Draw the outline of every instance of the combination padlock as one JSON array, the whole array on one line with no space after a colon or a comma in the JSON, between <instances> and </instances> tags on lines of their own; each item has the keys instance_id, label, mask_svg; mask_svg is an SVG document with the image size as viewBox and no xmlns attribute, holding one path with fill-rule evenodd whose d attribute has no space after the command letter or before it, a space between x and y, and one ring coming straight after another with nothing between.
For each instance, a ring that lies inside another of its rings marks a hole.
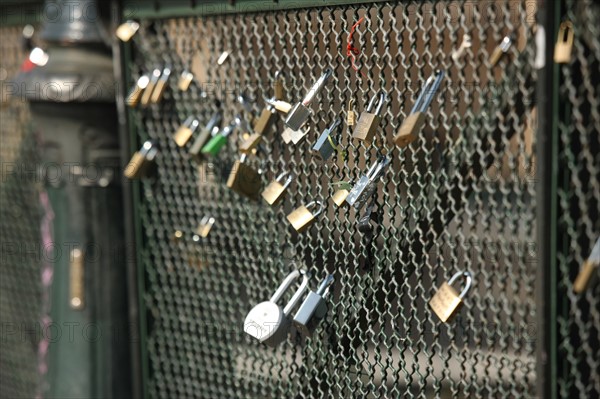
<instances>
[{"instance_id":1,"label":"combination padlock","mask_svg":"<svg viewBox=\"0 0 600 399\"><path fill-rule=\"evenodd\" d=\"M143 107L147 106L151 102L152 94L160 78L162 73L160 69L155 68L151 74L147 85L141 97L140 102Z\"/></svg>"},{"instance_id":2,"label":"combination padlock","mask_svg":"<svg viewBox=\"0 0 600 399\"><path fill-rule=\"evenodd\" d=\"M246 317L244 323L244 332L260 342L272 347L274 347L283 341L290 330L291 324L290 315L297 305L308 285L311 274L303 270L295 270L286 277L276 291L269 300L261 303L253 307ZM283 309L277 303L295 280L302 275L303 278L301 284L292 297Z\"/></svg>"},{"instance_id":3,"label":"combination padlock","mask_svg":"<svg viewBox=\"0 0 600 399\"><path fill-rule=\"evenodd\" d=\"M227 142L229 136L241 123L241 116L235 116L234 121L227 126L221 131L211 138L203 147L201 151L202 155L217 155Z\"/></svg>"},{"instance_id":4,"label":"combination padlock","mask_svg":"<svg viewBox=\"0 0 600 399\"><path fill-rule=\"evenodd\" d=\"M333 153L338 151L338 141L334 134L341 124L342 119L338 117L329 127L324 130L312 149L313 153L322 161L327 161Z\"/></svg>"},{"instance_id":5,"label":"combination padlock","mask_svg":"<svg viewBox=\"0 0 600 399\"><path fill-rule=\"evenodd\" d=\"M319 201L312 201L306 205L302 205L286 216L287 219L296 231L300 233L306 230L324 210L324 204ZM319 207L315 213L311 212L312 207L313 208L317 206Z\"/></svg>"},{"instance_id":6,"label":"combination padlock","mask_svg":"<svg viewBox=\"0 0 600 399\"><path fill-rule=\"evenodd\" d=\"M512 45L514 40L514 35L509 35L504 37L500 44L498 45L492 53L489 60L492 67L496 66L502 56L508 52Z\"/></svg>"},{"instance_id":7,"label":"combination padlock","mask_svg":"<svg viewBox=\"0 0 600 399\"><path fill-rule=\"evenodd\" d=\"M566 21L561 24L559 30L557 42L555 46L554 59L555 62L561 64L569 63L571 59L571 55L574 41L574 31L572 23L570 21Z\"/></svg>"},{"instance_id":8,"label":"combination padlock","mask_svg":"<svg viewBox=\"0 0 600 399\"><path fill-rule=\"evenodd\" d=\"M600 237L596 242L590 255L586 260L582 266L575 280L573 285L573 289L575 293L580 294L584 292L592 279L594 271L598 269L600 265Z\"/></svg>"},{"instance_id":9,"label":"combination padlock","mask_svg":"<svg viewBox=\"0 0 600 399\"><path fill-rule=\"evenodd\" d=\"M372 97L365 111L361 113L358 120L352 137L357 140L364 141L368 144L371 144L373 138L381 122L381 113L385 102L387 98L386 92L382 92L377 96ZM374 106L377 99L378 99L377 108L373 111Z\"/></svg>"},{"instance_id":10,"label":"combination padlock","mask_svg":"<svg viewBox=\"0 0 600 399\"><path fill-rule=\"evenodd\" d=\"M394 142L398 147L403 148L413 142L417 137L423 126L425 121L426 111L436 94L440 86L445 74L442 70L436 71L434 76L429 77L419 95L408 117L403 122L394 138Z\"/></svg>"},{"instance_id":11,"label":"combination padlock","mask_svg":"<svg viewBox=\"0 0 600 399\"><path fill-rule=\"evenodd\" d=\"M273 181L269 184L261 194L264 200L270 205L274 205L278 203L284 196L288 187L292 183L293 179L293 175L289 172L283 172ZM287 176L287 178L284 183L282 183L283 179Z\"/></svg>"},{"instance_id":12,"label":"combination padlock","mask_svg":"<svg viewBox=\"0 0 600 399\"><path fill-rule=\"evenodd\" d=\"M471 287L472 283L472 275L468 272L459 272L454 274L448 282L444 282L429 302L432 309L442 322L447 322L457 309L462 303L463 299ZM459 293L451 286L459 277L463 277L467 280L464 289Z\"/></svg>"},{"instance_id":13,"label":"combination padlock","mask_svg":"<svg viewBox=\"0 0 600 399\"><path fill-rule=\"evenodd\" d=\"M353 187L346 199L349 205L354 206L357 210L362 208L366 202L374 193L377 187L377 182L384 173L392 159L386 156L381 156L371 167L366 174L362 176L359 180Z\"/></svg>"},{"instance_id":14,"label":"combination padlock","mask_svg":"<svg viewBox=\"0 0 600 399\"><path fill-rule=\"evenodd\" d=\"M138 22L132 20L128 20L123 23L117 27L116 31L116 35L120 40L124 42L128 42L135 34L139 30L140 26Z\"/></svg>"},{"instance_id":15,"label":"combination padlock","mask_svg":"<svg viewBox=\"0 0 600 399\"><path fill-rule=\"evenodd\" d=\"M168 80L171 74L171 68L165 67L162 72L160 77L157 82L153 90L152 95L150 99L151 103L155 104L159 103L162 99L165 89L166 89Z\"/></svg>"},{"instance_id":16,"label":"combination padlock","mask_svg":"<svg viewBox=\"0 0 600 399\"><path fill-rule=\"evenodd\" d=\"M258 199L258 194L261 188L261 177L259 172L246 162L247 157L244 153L234 164L227 180L227 187L228 187L239 194L254 200Z\"/></svg>"},{"instance_id":17,"label":"combination padlock","mask_svg":"<svg viewBox=\"0 0 600 399\"><path fill-rule=\"evenodd\" d=\"M142 94L148 86L150 81L148 75L142 75L137 81L135 86L131 90L128 94L125 101L126 105L130 107L135 107L140 101Z\"/></svg>"},{"instance_id":18,"label":"combination padlock","mask_svg":"<svg viewBox=\"0 0 600 399\"><path fill-rule=\"evenodd\" d=\"M294 327L302 334L311 338L315 330L320 321L324 318L328 310L327 304L326 300L329 294L329 289L334 280L333 275L328 275L321 283L316 292L310 291L296 313L293 319Z\"/></svg>"},{"instance_id":19,"label":"combination padlock","mask_svg":"<svg viewBox=\"0 0 600 399\"><path fill-rule=\"evenodd\" d=\"M197 129L199 125L199 121L193 116L189 116L179 128L173 136L174 140L179 147L184 147L188 142L194 133Z\"/></svg>"},{"instance_id":20,"label":"combination padlock","mask_svg":"<svg viewBox=\"0 0 600 399\"><path fill-rule=\"evenodd\" d=\"M155 158L158 152L157 146L151 141L145 141L140 150L134 153L131 159L124 169L124 176L130 179L136 179L146 177L149 175L154 166Z\"/></svg>"},{"instance_id":21,"label":"combination padlock","mask_svg":"<svg viewBox=\"0 0 600 399\"><path fill-rule=\"evenodd\" d=\"M193 158L199 160L201 157L201 150L206 144L210 138L215 136L219 133L222 116L221 112L217 111L211 118L204 128L200 133L190 148L188 154Z\"/></svg>"},{"instance_id":22,"label":"combination padlock","mask_svg":"<svg viewBox=\"0 0 600 399\"><path fill-rule=\"evenodd\" d=\"M323 87L332 74L332 69L328 68L309 91L302 101L294 106L289 112L286 119L285 124L294 131L298 131L307 121L311 113L311 111L309 107L315 97Z\"/></svg>"}]
</instances>

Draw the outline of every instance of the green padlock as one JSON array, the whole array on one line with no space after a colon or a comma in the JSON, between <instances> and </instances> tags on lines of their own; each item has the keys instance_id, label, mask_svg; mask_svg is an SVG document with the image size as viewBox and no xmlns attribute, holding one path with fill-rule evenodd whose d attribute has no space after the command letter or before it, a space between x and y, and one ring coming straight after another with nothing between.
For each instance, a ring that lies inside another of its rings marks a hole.
<instances>
[{"instance_id":1,"label":"green padlock","mask_svg":"<svg viewBox=\"0 0 600 399\"><path fill-rule=\"evenodd\" d=\"M202 154L209 155L217 155L219 152L227 142L228 137L235 129L240 123L240 118L236 117L232 123L224 128L224 129L209 140L207 144L205 144L201 151Z\"/></svg>"}]
</instances>

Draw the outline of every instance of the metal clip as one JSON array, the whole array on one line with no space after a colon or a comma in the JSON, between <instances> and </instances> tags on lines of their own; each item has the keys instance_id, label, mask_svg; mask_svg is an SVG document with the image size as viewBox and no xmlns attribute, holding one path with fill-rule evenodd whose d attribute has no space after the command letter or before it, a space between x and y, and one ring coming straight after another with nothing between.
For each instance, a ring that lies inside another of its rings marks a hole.
<instances>
[{"instance_id":1,"label":"metal clip","mask_svg":"<svg viewBox=\"0 0 600 399\"><path fill-rule=\"evenodd\" d=\"M363 175L358 182L352 189L346 200L349 204L354 206L357 209L361 209L367 201L376 190L377 181L384 173L391 160L392 159L386 156L382 156L371 166L366 175Z\"/></svg>"}]
</instances>

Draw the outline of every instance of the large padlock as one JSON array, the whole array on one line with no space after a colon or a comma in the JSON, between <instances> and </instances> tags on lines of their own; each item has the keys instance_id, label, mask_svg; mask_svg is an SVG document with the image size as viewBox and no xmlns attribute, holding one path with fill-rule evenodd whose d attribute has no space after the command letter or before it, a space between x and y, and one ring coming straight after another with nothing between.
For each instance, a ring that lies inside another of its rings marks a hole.
<instances>
[{"instance_id":1,"label":"large padlock","mask_svg":"<svg viewBox=\"0 0 600 399\"><path fill-rule=\"evenodd\" d=\"M329 127L324 130L312 149L313 153L322 161L327 161L331 155L335 152L339 151L338 144L338 139L333 135L341 124L341 118L338 117Z\"/></svg>"},{"instance_id":2,"label":"large padlock","mask_svg":"<svg viewBox=\"0 0 600 399\"><path fill-rule=\"evenodd\" d=\"M326 300L329 294L329 289L334 280L333 275L328 275L321 283L316 292L310 291L294 316L293 321L295 328L301 333L306 336L311 337L316 327L325 316L328 310Z\"/></svg>"},{"instance_id":3,"label":"large padlock","mask_svg":"<svg viewBox=\"0 0 600 399\"><path fill-rule=\"evenodd\" d=\"M584 292L592 279L593 273L599 268L600 264L600 237L596 242L590 255L586 260L582 266L575 280L573 285L573 289L575 293L580 294Z\"/></svg>"},{"instance_id":4,"label":"large padlock","mask_svg":"<svg viewBox=\"0 0 600 399\"><path fill-rule=\"evenodd\" d=\"M259 172L246 162L246 156L244 153L234 164L227 181L227 187L228 187L239 194L254 200L258 199L258 194L261 188L261 177Z\"/></svg>"},{"instance_id":5,"label":"large padlock","mask_svg":"<svg viewBox=\"0 0 600 399\"><path fill-rule=\"evenodd\" d=\"M381 113L385 102L387 98L386 92L382 92L377 96L372 97L365 111L361 113L358 120L353 134L353 138L370 144L381 122ZM378 100L376 109L374 111L375 101Z\"/></svg>"},{"instance_id":6,"label":"large padlock","mask_svg":"<svg viewBox=\"0 0 600 399\"><path fill-rule=\"evenodd\" d=\"M306 205L302 205L289 214L286 217L296 231L300 233L306 230L324 210L324 204L319 201L312 201ZM311 212L311 209L317 206L319 207L315 213Z\"/></svg>"},{"instance_id":7,"label":"large padlock","mask_svg":"<svg viewBox=\"0 0 600 399\"><path fill-rule=\"evenodd\" d=\"M124 176L130 179L136 179L146 177L150 175L155 165L155 158L158 152L157 146L151 141L145 141L141 149L134 154L124 170Z\"/></svg>"},{"instance_id":8,"label":"large padlock","mask_svg":"<svg viewBox=\"0 0 600 399\"><path fill-rule=\"evenodd\" d=\"M199 121L194 117L190 115L184 122L177 130L173 137L176 144L180 147L184 147L197 129L199 125Z\"/></svg>"},{"instance_id":9,"label":"large padlock","mask_svg":"<svg viewBox=\"0 0 600 399\"><path fill-rule=\"evenodd\" d=\"M216 136L219 132L222 116L221 112L217 111L211 118L204 128L200 133L190 148L188 154L193 158L197 160L201 159L201 152L202 148L206 145L210 138Z\"/></svg>"},{"instance_id":10,"label":"large padlock","mask_svg":"<svg viewBox=\"0 0 600 399\"><path fill-rule=\"evenodd\" d=\"M294 106L289 112L286 119L285 124L294 131L298 131L307 121L311 113L311 111L309 107L316 95L323 87L332 74L332 69L327 68L322 75L309 91L302 101Z\"/></svg>"},{"instance_id":11,"label":"large padlock","mask_svg":"<svg viewBox=\"0 0 600 399\"><path fill-rule=\"evenodd\" d=\"M289 172L283 172L273 181L268 185L262 193L263 199L270 205L274 205L278 203L284 196L288 187L292 183L293 179L293 175ZM287 175L286 181L283 184L282 181Z\"/></svg>"},{"instance_id":12,"label":"large padlock","mask_svg":"<svg viewBox=\"0 0 600 399\"><path fill-rule=\"evenodd\" d=\"M454 274L448 282L444 282L429 302L432 309L442 322L447 322L457 309L462 303L464 298L471 287L472 283L472 275L468 272L459 272ZM451 286L459 277L463 277L467 280L464 289L459 293Z\"/></svg>"},{"instance_id":13,"label":"large padlock","mask_svg":"<svg viewBox=\"0 0 600 399\"><path fill-rule=\"evenodd\" d=\"M309 283L310 274L303 270L295 270L286 277L276 291L268 301L262 302L252 308L246 317L244 323L244 332L261 342L269 346L274 347L283 341L290 330L291 325L290 314L296 307L303 295ZM301 276L303 277L302 282L292 297L283 309L277 303L295 280Z\"/></svg>"},{"instance_id":14,"label":"large padlock","mask_svg":"<svg viewBox=\"0 0 600 399\"><path fill-rule=\"evenodd\" d=\"M571 59L571 55L574 41L574 32L573 25L570 21L566 21L561 24L559 30L557 42L555 46L554 59L555 63L569 63Z\"/></svg>"}]
</instances>

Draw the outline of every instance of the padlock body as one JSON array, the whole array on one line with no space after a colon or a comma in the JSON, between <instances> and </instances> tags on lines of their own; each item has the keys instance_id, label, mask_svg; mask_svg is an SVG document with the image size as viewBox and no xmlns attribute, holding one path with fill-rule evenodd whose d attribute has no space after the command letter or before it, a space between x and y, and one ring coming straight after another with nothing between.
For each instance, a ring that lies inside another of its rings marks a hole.
<instances>
[{"instance_id":1,"label":"padlock body","mask_svg":"<svg viewBox=\"0 0 600 399\"><path fill-rule=\"evenodd\" d=\"M347 125L350 126L354 126L356 122L356 115L354 111L352 110L348 110L347 113Z\"/></svg>"},{"instance_id":2,"label":"padlock body","mask_svg":"<svg viewBox=\"0 0 600 399\"><path fill-rule=\"evenodd\" d=\"M300 233L307 229L314 220L314 216L306 206L301 206L295 210L286 217L296 231Z\"/></svg>"},{"instance_id":3,"label":"padlock body","mask_svg":"<svg viewBox=\"0 0 600 399\"><path fill-rule=\"evenodd\" d=\"M178 89L182 91L187 91L189 88L194 78L194 76L191 72L187 71L183 71L178 81Z\"/></svg>"},{"instance_id":4,"label":"padlock body","mask_svg":"<svg viewBox=\"0 0 600 399\"><path fill-rule=\"evenodd\" d=\"M261 342L265 342L277 334L281 335L280 327L285 319L282 308L274 302L266 301L255 306L248 314L245 319L244 326L244 331L249 335Z\"/></svg>"},{"instance_id":5,"label":"padlock body","mask_svg":"<svg viewBox=\"0 0 600 399\"><path fill-rule=\"evenodd\" d=\"M186 144L190 139L193 133L192 129L187 126L184 125L179 127L174 136L174 139L176 143L179 147L182 147L186 145Z\"/></svg>"},{"instance_id":6,"label":"padlock body","mask_svg":"<svg viewBox=\"0 0 600 399\"><path fill-rule=\"evenodd\" d=\"M270 109L266 108L261 112L261 114L256 120L253 128L255 133L262 135L270 126L273 120L274 113Z\"/></svg>"},{"instance_id":7,"label":"padlock body","mask_svg":"<svg viewBox=\"0 0 600 399\"><path fill-rule=\"evenodd\" d=\"M209 235L211 228L212 230L213 223L202 223L204 224L200 224L197 229L196 232L200 237L205 238Z\"/></svg>"},{"instance_id":8,"label":"padlock body","mask_svg":"<svg viewBox=\"0 0 600 399\"><path fill-rule=\"evenodd\" d=\"M144 173L145 169L146 169L144 165L149 162L145 158L143 154L138 151L134 153L128 164L126 166L124 170L124 176L130 179L136 179L141 177Z\"/></svg>"},{"instance_id":9,"label":"padlock body","mask_svg":"<svg viewBox=\"0 0 600 399\"><path fill-rule=\"evenodd\" d=\"M358 120L353 134L353 138L359 140L364 141L368 144L370 144L378 128L381 121L381 117L375 114L367 112L362 112Z\"/></svg>"},{"instance_id":10,"label":"padlock body","mask_svg":"<svg viewBox=\"0 0 600 399\"><path fill-rule=\"evenodd\" d=\"M295 315L293 319L293 323L297 330L304 335L310 337L319 323L324 317L327 311L327 306L326 302L322 296L316 293L311 291L307 296Z\"/></svg>"},{"instance_id":11,"label":"padlock body","mask_svg":"<svg viewBox=\"0 0 600 399\"><path fill-rule=\"evenodd\" d=\"M447 322L462 302L457 291L445 281L430 301L429 304L432 309L442 322Z\"/></svg>"},{"instance_id":12,"label":"padlock body","mask_svg":"<svg viewBox=\"0 0 600 399\"><path fill-rule=\"evenodd\" d=\"M125 101L127 106L132 107L133 107L137 106L144 91L137 83L129 93Z\"/></svg>"},{"instance_id":13,"label":"padlock body","mask_svg":"<svg viewBox=\"0 0 600 399\"><path fill-rule=\"evenodd\" d=\"M321 135L315 144L312 149L313 152L320 160L324 161L328 160L331 155L336 151L336 147L333 146L337 144L334 138L330 135L328 129L321 134Z\"/></svg>"},{"instance_id":14,"label":"padlock body","mask_svg":"<svg viewBox=\"0 0 600 399\"><path fill-rule=\"evenodd\" d=\"M598 267L598 265L587 259L582 266L575 280L573 285L573 289L575 293L580 294L585 291L591 279L592 279L593 273Z\"/></svg>"},{"instance_id":15,"label":"padlock body","mask_svg":"<svg viewBox=\"0 0 600 399\"><path fill-rule=\"evenodd\" d=\"M290 110L288 114L285 122L286 126L296 131L300 129L306 122L310 116L311 110L301 103L298 103Z\"/></svg>"},{"instance_id":16,"label":"padlock body","mask_svg":"<svg viewBox=\"0 0 600 399\"><path fill-rule=\"evenodd\" d=\"M494 66L497 64L504 53L502 50L503 49L499 46L497 46L490 56L490 63L493 67Z\"/></svg>"},{"instance_id":17,"label":"padlock body","mask_svg":"<svg viewBox=\"0 0 600 399\"><path fill-rule=\"evenodd\" d=\"M394 138L394 142L398 147L403 148L407 146L415 140L418 136L424 124L426 114L422 112L415 112L407 117L402 124L400 128Z\"/></svg>"},{"instance_id":18,"label":"padlock body","mask_svg":"<svg viewBox=\"0 0 600 399\"><path fill-rule=\"evenodd\" d=\"M273 205L279 202L283 197L285 193L285 188L282 184L277 181L272 181L266 188L262 193L262 197L268 204Z\"/></svg>"},{"instance_id":19,"label":"padlock body","mask_svg":"<svg viewBox=\"0 0 600 399\"><path fill-rule=\"evenodd\" d=\"M222 134L217 134L216 136L212 137L202 149L201 152L202 154L211 155L217 155L219 152L227 142L227 137Z\"/></svg>"},{"instance_id":20,"label":"padlock body","mask_svg":"<svg viewBox=\"0 0 600 399\"><path fill-rule=\"evenodd\" d=\"M285 92L283 83L282 79L276 79L274 83L274 98L277 100L283 100L285 97Z\"/></svg>"},{"instance_id":21,"label":"padlock body","mask_svg":"<svg viewBox=\"0 0 600 399\"><path fill-rule=\"evenodd\" d=\"M162 99L166 86L167 81L166 80L161 78L157 83L152 93L151 100L152 103L155 104L159 103Z\"/></svg>"},{"instance_id":22,"label":"padlock body","mask_svg":"<svg viewBox=\"0 0 600 399\"><path fill-rule=\"evenodd\" d=\"M279 100L272 103L273 107L278 111L286 114L290 111L292 107L290 103L283 101L279 101Z\"/></svg>"},{"instance_id":23,"label":"padlock body","mask_svg":"<svg viewBox=\"0 0 600 399\"><path fill-rule=\"evenodd\" d=\"M263 136L259 133L254 133L249 137L243 141L239 148L239 151L244 154L250 154L257 146L261 141Z\"/></svg>"},{"instance_id":24,"label":"padlock body","mask_svg":"<svg viewBox=\"0 0 600 399\"><path fill-rule=\"evenodd\" d=\"M333 202L339 207L346 203L346 200L350 192L350 191L345 189L341 189L336 191L332 197Z\"/></svg>"},{"instance_id":25,"label":"padlock body","mask_svg":"<svg viewBox=\"0 0 600 399\"><path fill-rule=\"evenodd\" d=\"M239 194L247 197L251 199L257 199L261 186L261 181L260 174L249 165L238 160L235 163L229 176L227 183L228 187Z\"/></svg>"},{"instance_id":26,"label":"padlock body","mask_svg":"<svg viewBox=\"0 0 600 399\"><path fill-rule=\"evenodd\" d=\"M560 42L555 45L554 61L557 63L564 64L569 63L571 59L572 47L572 43L564 42Z\"/></svg>"},{"instance_id":27,"label":"padlock body","mask_svg":"<svg viewBox=\"0 0 600 399\"><path fill-rule=\"evenodd\" d=\"M211 130L204 128L200 133L190 148L188 153L193 157L198 159L201 155L202 150L207 143L211 136Z\"/></svg>"}]
</instances>

